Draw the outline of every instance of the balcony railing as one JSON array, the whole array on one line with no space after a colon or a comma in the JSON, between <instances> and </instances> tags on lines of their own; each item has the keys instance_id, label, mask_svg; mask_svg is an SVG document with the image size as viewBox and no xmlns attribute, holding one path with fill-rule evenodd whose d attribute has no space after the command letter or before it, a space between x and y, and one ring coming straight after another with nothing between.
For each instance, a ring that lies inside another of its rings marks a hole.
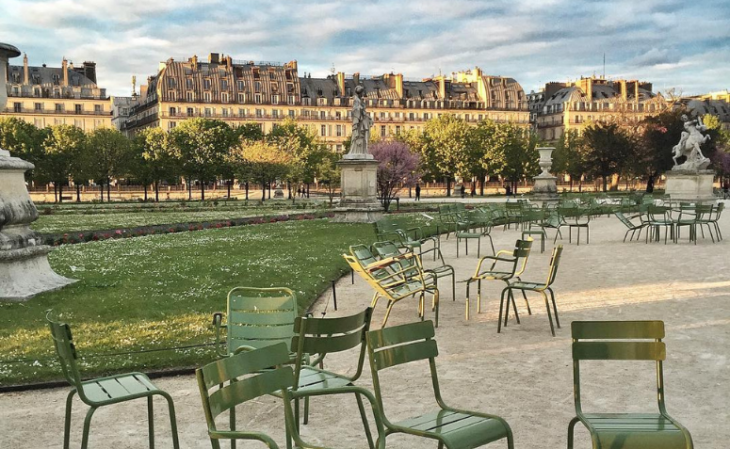
<instances>
[{"instance_id":1,"label":"balcony railing","mask_svg":"<svg viewBox=\"0 0 730 449\"><path fill-rule=\"evenodd\" d=\"M43 109L23 108L17 109L13 107L7 107L1 111L4 113L17 114L33 114L56 115L83 115L106 116L112 116L112 111L82 111L78 112L74 110L67 110Z\"/></svg>"}]
</instances>

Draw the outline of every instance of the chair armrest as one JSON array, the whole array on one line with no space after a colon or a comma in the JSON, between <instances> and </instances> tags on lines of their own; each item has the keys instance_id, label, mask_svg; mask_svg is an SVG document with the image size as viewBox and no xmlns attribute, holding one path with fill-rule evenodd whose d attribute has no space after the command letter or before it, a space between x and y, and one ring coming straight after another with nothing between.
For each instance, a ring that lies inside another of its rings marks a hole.
<instances>
[{"instance_id":1,"label":"chair armrest","mask_svg":"<svg viewBox=\"0 0 730 449\"><path fill-rule=\"evenodd\" d=\"M226 349L226 345L224 341L221 341L221 330L224 326L222 323L223 312L214 312L212 325L213 324L215 331L215 343L216 351L219 356L224 357L228 355Z\"/></svg>"},{"instance_id":2,"label":"chair armrest","mask_svg":"<svg viewBox=\"0 0 730 449\"><path fill-rule=\"evenodd\" d=\"M237 347L234 351L234 355L238 354L242 352L247 352L252 351L258 349L254 347L249 345L244 345Z\"/></svg>"}]
</instances>

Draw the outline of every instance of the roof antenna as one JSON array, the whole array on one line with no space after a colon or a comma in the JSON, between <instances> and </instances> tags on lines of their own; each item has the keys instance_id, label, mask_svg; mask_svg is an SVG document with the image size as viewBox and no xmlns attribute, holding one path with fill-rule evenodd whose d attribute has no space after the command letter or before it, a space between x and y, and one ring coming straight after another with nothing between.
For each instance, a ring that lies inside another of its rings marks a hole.
<instances>
[{"instance_id":1,"label":"roof antenna","mask_svg":"<svg viewBox=\"0 0 730 449\"><path fill-rule=\"evenodd\" d=\"M605 67L606 65L606 56L604 51L603 58L603 79L605 79L606 73Z\"/></svg>"}]
</instances>

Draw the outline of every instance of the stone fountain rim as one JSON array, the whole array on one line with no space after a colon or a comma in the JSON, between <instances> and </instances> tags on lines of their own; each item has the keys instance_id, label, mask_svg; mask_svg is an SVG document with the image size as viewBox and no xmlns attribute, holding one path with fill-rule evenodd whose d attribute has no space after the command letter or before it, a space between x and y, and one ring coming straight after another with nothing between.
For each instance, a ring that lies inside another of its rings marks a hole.
<instances>
[{"instance_id":1,"label":"stone fountain rim","mask_svg":"<svg viewBox=\"0 0 730 449\"><path fill-rule=\"evenodd\" d=\"M11 58L14 57L20 56L21 52L18 48L12 45L5 43L0 43L0 52L3 52L7 54L7 56Z\"/></svg>"}]
</instances>

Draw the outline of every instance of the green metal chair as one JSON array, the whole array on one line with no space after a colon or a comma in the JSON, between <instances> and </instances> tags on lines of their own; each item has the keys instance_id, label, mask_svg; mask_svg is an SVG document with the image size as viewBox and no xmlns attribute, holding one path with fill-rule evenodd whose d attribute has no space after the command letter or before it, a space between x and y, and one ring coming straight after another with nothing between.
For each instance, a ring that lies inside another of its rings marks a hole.
<instances>
[{"instance_id":1,"label":"green metal chair","mask_svg":"<svg viewBox=\"0 0 730 449\"><path fill-rule=\"evenodd\" d=\"M638 224L633 223L630 218L626 217L623 212L618 211L614 213L618 220L627 227L627 230L624 237L623 242L624 242L630 231L631 233L630 241L632 241L635 234L638 230L637 240L640 239L641 233L644 228L649 224L642 221Z\"/></svg>"},{"instance_id":2,"label":"green metal chair","mask_svg":"<svg viewBox=\"0 0 730 449\"><path fill-rule=\"evenodd\" d=\"M475 239L477 240L478 248L478 257L480 257L480 251L482 232L470 230L470 225L461 225L457 224L454 231L457 239L457 259L460 254L459 250L460 246L460 242L463 240L465 243L465 252L468 256L468 241Z\"/></svg>"},{"instance_id":3,"label":"green metal chair","mask_svg":"<svg viewBox=\"0 0 730 449\"><path fill-rule=\"evenodd\" d=\"M522 214L522 230L521 235L523 239L533 236L539 236L541 245L541 253L543 253L545 249L545 240L547 240L547 233L544 226L545 216L548 212L543 209L525 209Z\"/></svg>"},{"instance_id":4,"label":"green metal chair","mask_svg":"<svg viewBox=\"0 0 730 449\"><path fill-rule=\"evenodd\" d=\"M235 419L231 419L231 426L229 430L219 430L216 425L215 418L226 411L232 414L237 406L269 394L275 394L283 398L285 422L288 447L292 447L289 438L293 438L297 447L308 449L325 449L303 442L296 427L291 405L291 395L288 391L294 384L294 374L291 366L276 366L288 363L289 359L288 349L284 342L237 354L211 363L196 370L196 375L211 443L213 449L220 449L220 440L230 440L233 447L236 440L260 441L271 449L279 449L277 443L268 435L262 432L251 430L236 430Z\"/></svg>"},{"instance_id":5,"label":"green metal chair","mask_svg":"<svg viewBox=\"0 0 730 449\"><path fill-rule=\"evenodd\" d=\"M649 204L646 209L648 221L648 225L651 232L647 232L646 239L646 244L651 237L652 240L659 241L660 237L660 228L665 227L665 245L667 242L668 233L671 237L673 242L675 238L675 229L674 222L671 216L671 208L668 206L658 206L651 204Z\"/></svg>"},{"instance_id":6,"label":"green metal chair","mask_svg":"<svg viewBox=\"0 0 730 449\"><path fill-rule=\"evenodd\" d=\"M383 440L389 435L396 433L403 433L426 438L438 441L438 448L459 449L469 449L507 438L508 449L513 449L513 438L510 426L505 420L495 415L458 409L446 405L441 395L435 361L438 352L433 325L430 321L402 325L368 332L367 337L369 357L376 399L383 424L386 428ZM383 370L402 364L428 360L437 409L416 417L392 423L386 416L383 401L383 388L380 376Z\"/></svg>"},{"instance_id":7,"label":"green metal chair","mask_svg":"<svg viewBox=\"0 0 730 449\"><path fill-rule=\"evenodd\" d=\"M564 247L560 245L553 249L550 261L547 279L544 283L527 282L519 280L508 284L502 292L501 296L498 326L498 333L501 332L502 314L504 309L504 325L507 326L509 311L509 307L503 309L505 297L507 294L508 307L510 300L514 304L513 290L517 289L522 291L524 296L526 291L531 291L539 293L543 296L547 310L552 336L555 337L555 332L548 298L545 292L549 292L555 317L555 321L558 328L560 328L558 313L556 305L554 293L551 287L555 280L561 256Z\"/></svg>"},{"instance_id":8,"label":"green metal chair","mask_svg":"<svg viewBox=\"0 0 730 449\"><path fill-rule=\"evenodd\" d=\"M294 371L294 385L291 390L291 395L295 402L295 426L298 430L299 421L298 398L304 398L340 394L354 394L356 399L370 449L375 448L362 399L363 396L371 403L378 433L378 447L384 447L384 432L379 416L375 399L371 392L364 388L355 386L354 382L358 380L362 373L366 348L366 334L369 329L373 308L368 308L359 313L349 316L330 318L298 317L295 323L296 335L293 339L291 349L298 353ZM347 351L359 347L359 354L357 368L354 374L350 376L325 370L306 364L306 355L311 353L330 354Z\"/></svg>"},{"instance_id":9,"label":"green metal chair","mask_svg":"<svg viewBox=\"0 0 730 449\"><path fill-rule=\"evenodd\" d=\"M516 240L514 250L501 250L494 256L486 256L480 259L477 265L474 275L466 280L466 293L465 316L466 320L469 320L470 308L470 284L477 281L477 313L481 313L481 287L482 281L497 280L504 281L508 286L511 279L515 279L520 280L520 275L524 273L529 256L533 240L532 238ZM482 264L489 259L492 263L488 269L482 271ZM532 314L526 296L523 291L524 298L527 304L529 314ZM519 324L519 317L517 314L516 306L513 301L513 306L516 316L517 321ZM497 269L498 262L501 266ZM511 268L501 268L506 266Z\"/></svg>"},{"instance_id":10,"label":"green metal chair","mask_svg":"<svg viewBox=\"0 0 730 449\"><path fill-rule=\"evenodd\" d=\"M711 220L712 220L712 212L715 206L707 204L705 205L701 204L698 204L695 209L696 213L696 223L699 227L704 239L704 231L703 226L706 226L713 243L716 242L712 233L713 224ZM696 239L696 232L695 237ZM719 240L719 234L718 237Z\"/></svg>"},{"instance_id":11,"label":"green metal chair","mask_svg":"<svg viewBox=\"0 0 730 449\"><path fill-rule=\"evenodd\" d=\"M577 416L570 421L568 428L568 449L572 449L574 444L574 427L579 421L586 427L591 435L593 449L693 449L691 434L680 424L668 415L665 405L665 393L663 371L663 362L666 358L664 323L660 321L573 321L572 326L572 344L574 383L574 397ZM584 413L581 404L581 394L580 363L589 360L627 360L656 361L658 414L630 413Z\"/></svg>"},{"instance_id":12,"label":"green metal chair","mask_svg":"<svg viewBox=\"0 0 730 449\"><path fill-rule=\"evenodd\" d=\"M694 242L696 246L697 240L696 232L698 221L696 206L688 204L680 204L679 209L679 214L676 221L674 222L675 234L675 242L679 241L682 227L689 227L689 240Z\"/></svg>"},{"instance_id":13,"label":"green metal chair","mask_svg":"<svg viewBox=\"0 0 730 449\"><path fill-rule=\"evenodd\" d=\"M715 227L716 233L718 237L718 241L722 240L722 236L720 228L718 222L721 217L724 208L725 202L719 202L713 209L711 214L709 218L709 223Z\"/></svg>"},{"instance_id":14,"label":"green metal chair","mask_svg":"<svg viewBox=\"0 0 730 449\"><path fill-rule=\"evenodd\" d=\"M566 226L569 228L569 243L572 243L572 229L577 228L577 244L580 245L580 232L581 228L586 228L586 244L589 244L590 240L590 219L591 217L589 209L584 209L579 206L573 207L558 207L558 213L562 220L562 221L559 227ZM557 234L554 243L557 241Z\"/></svg>"},{"instance_id":15,"label":"green metal chair","mask_svg":"<svg viewBox=\"0 0 730 449\"><path fill-rule=\"evenodd\" d=\"M78 356L74 344L69 324L55 322L50 318L51 310L46 316L60 364L65 378L73 387L67 396L66 405L64 431L64 449L69 449L71 416L73 397L77 392L81 401L90 407L86 415L84 423L81 449L86 449L88 445L90 425L93 414L99 408L105 406L142 398L147 398L149 441L150 448L154 448L154 420L153 397L157 395L164 397L168 404L171 427L173 447L178 449L179 445L174 406L172 399L169 394L157 388L145 374L139 373L124 374L82 381L76 362Z\"/></svg>"}]
</instances>

